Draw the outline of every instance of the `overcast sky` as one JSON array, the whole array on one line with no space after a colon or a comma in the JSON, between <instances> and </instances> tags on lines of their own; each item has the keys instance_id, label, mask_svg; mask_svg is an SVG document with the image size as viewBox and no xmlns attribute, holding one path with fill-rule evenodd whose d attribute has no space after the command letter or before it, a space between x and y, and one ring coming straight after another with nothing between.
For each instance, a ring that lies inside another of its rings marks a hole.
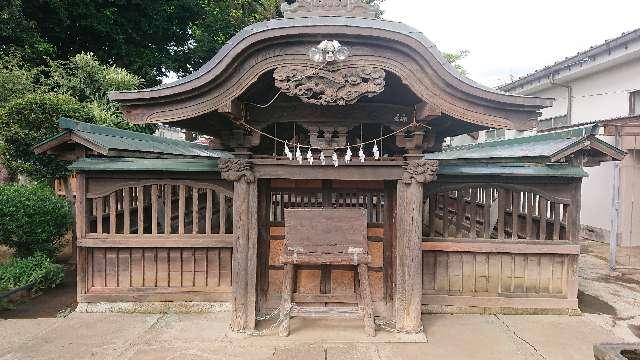
<instances>
[{"instance_id":1,"label":"overcast sky","mask_svg":"<svg viewBox=\"0 0 640 360\"><path fill-rule=\"evenodd\" d=\"M490 86L494 86L507 82L511 75L518 77L599 44L604 41L640 27L640 0L541 0L532 1L504 0L460 0L456 1L410 0L386 0L382 7L388 20L401 21L418 29L442 51L451 52L467 48L471 53L462 63L472 79Z\"/></svg>"}]
</instances>

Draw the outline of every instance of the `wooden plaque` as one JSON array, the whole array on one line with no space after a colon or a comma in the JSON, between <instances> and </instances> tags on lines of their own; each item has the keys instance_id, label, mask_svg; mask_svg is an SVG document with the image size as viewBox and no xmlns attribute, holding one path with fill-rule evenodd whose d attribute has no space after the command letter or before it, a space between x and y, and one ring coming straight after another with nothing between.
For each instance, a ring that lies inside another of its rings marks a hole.
<instances>
[{"instance_id":1,"label":"wooden plaque","mask_svg":"<svg viewBox=\"0 0 640 360\"><path fill-rule=\"evenodd\" d=\"M367 254L367 225L366 210L361 208L333 209L285 209L285 253L313 254Z\"/></svg>"}]
</instances>

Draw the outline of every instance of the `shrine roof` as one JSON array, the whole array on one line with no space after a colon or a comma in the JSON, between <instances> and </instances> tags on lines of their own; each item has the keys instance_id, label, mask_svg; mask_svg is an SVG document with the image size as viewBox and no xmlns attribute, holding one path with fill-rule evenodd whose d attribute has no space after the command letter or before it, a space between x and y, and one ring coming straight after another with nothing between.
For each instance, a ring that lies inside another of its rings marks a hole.
<instances>
[{"instance_id":1,"label":"shrine roof","mask_svg":"<svg viewBox=\"0 0 640 360\"><path fill-rule=\"evenodd\" d=\"M464 176L514 176L537 177L557 177L580 178L587 177L588 173L581 167L567 164L550 164L528 163L486 163L482 162L474 163L453 163L446 161L442 161L439 166L437 175Z\"/></svg>"},{"instance_id":2,"label":"shrine roof","mask_svg":"<svg viewBox=\"0 0 640 360\"><path fill-rule=\"evenodd\" d=\"M125 119L133 123L181 123L181 127L217 136L213 127L225 120L239 119L246 115L243 107L248 104L273 103L266 99L271 90L291 86L291 79L286 80L283 86L275 81L276 71L288 71L293 67L303 69L325 67L314 71L315 76L323 78L347 69L364 69L369 72L371 67L384 72L389 80L386 87L393 100L384 104L402 105L407 98L411 98L411 105L434 110L427 114L420 113L421 119L437 115L449 122L461 121L479 128L532 129L541 109L552 106L553 99L505 93L478 83L464 76L447 61L434 43L418 30L402 23L341 12L335 12L323 8L352 4L356 7L358 1L325 2L312 0L300 1L296 3L308 4L310 11L300 11L293 16L265 21L247 26L233 37L202 67L189 75L173 82L145 89L109 93L109 98L119 103ZM350 51L348 58L341 62L332 62L321 66L309 58L309 49L315 48L320 40L335 41L345 45ZM286 90L285 95L308 101L305 97ZM376 98L363 99L363 104L375 104ZM322 106L336 105L340 102L332 100ZM445 136L459 135L446 132ZM331 87L339 86L330 81Z\"/></svg>"},{"instance_id":3,"label":"shrine roof","mask_svg":"<svg viewBox=\"0 0 640 360\"><path fill-rule=\"evenodd\" d=\"M120 152L136 153L142 157L146 154L152 154L156 156L164 156L199 157L210 158L233 157L227 151L214 150L204 145L135 132L75 121L64 117L58 121L62 132L34 147L34 151L39 154L47 152L68 143L74 143L82 145L103 156L116 156Z\"/></svg>"},{"instance_id":4,"label":"shrine roof","mask_svg":"<svg viewBox=\"0 0 640 360\"><path fill-rule=\"evenodd\" d=\"M122 171L126 172L133 171L151 171L174 172L197 172L218 173L218 159L209 158L191 159L159 159L137 158L81 158L68 167L73 171L95 171L99 172L114 171Z\"/></svg>"},{"instance_id":5,"label":"shrine roof","mask_svg":"<svg viewBox=\"0 0 640 360\"><path fill-rule=\"evenodd\" d=\"M469 92L479 96L485 96L491 94L501 101L531 105L537 105L542 107L551 106L553 99L507 93L478 83L463 75L448 62L434 44L422 32L404 23L382 19L347 16L301 16L292 18L278 18L253 24L244 28L233 37L216 53L214 57L196 71L187 76L170 83L163 84L147 89L113 92L109 94L110 99L117 101L123 101L164 95L168 92L179 91L184 87L194 87L200 85L200 80L206 81L205 76L211 72L226 58L240 47L245 47L246 39L257 34L288 28L300 28L301 32L310 27L327 28L334 31L331 27L340 27L363 30L374 29L395 33L410 37L426 48L437 61L446 74L442 74L458 85L466 87Z\"/></svg>"},{"instance_id":6,"label":"shrine roof","mask_svg":"<svg viewBox=\"0 0 640 360\"><path fill-rule=\"evenodd\" d=\"M518 160L518 162L533 162L542 164L560 162L568 156L581 151L589 151L591 156L607 156L614 160L620 160L627 154L622 150L597 137L599 126L594 124L589 126L511 139L486 142L454 147L437 153L426 154L424 159L456 161L476 161L481 160L489 162L500 162Z\"/></svg>"}]
</instances>

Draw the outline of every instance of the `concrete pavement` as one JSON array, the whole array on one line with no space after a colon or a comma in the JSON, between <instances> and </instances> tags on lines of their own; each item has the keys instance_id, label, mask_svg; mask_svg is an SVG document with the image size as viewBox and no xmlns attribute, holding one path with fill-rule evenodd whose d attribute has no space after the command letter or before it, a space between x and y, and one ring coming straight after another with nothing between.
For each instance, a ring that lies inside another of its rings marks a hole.
<instances>
[{"instance_id":1,"label":"concrete pavement","mask_svg":"<svg viewBox=\"0 0 640 360\"><path fill-rule=\"evenodd\" d=\"M579 261L580 293L580 307L585 314L581 316L471 315L424 315L423 322L426 338L393 334L379 330L375 338L366 337L360 321L293 319L291 325L292 335L287 338L273 336L253 337L231 333L227 327L231 315L227 312L192 314L149 314L83 313L75 312L65 318L0 320L0 360L22 359L252 359L284 360L289 359L317 360L336 359L412 360L417 359L524 359L593 360L592 345L601 342L638 342L640 335L640 275L636 273L610 277L606 263L606 257L597 255L606 251L603 244L587 243Z\"/></svg>"},{"instance_id":2,"label":"concrete pavement","mask_svg":"<svg viewBox=\"0 0 640 360\"><path fill-rule=\"evenodd\" d=\"M366 338L359 322L324 320L311 323L306 319L293 319L292 324L292 336L286 339L275 336L253 337L230 334L227 328L230 313L144 315L138 314L95 314L73 313L66 318L48 319L0 320L0 359L263 359L382 359L545 359L580 360L593 359L592 347L595 342L620 341L612 333L587 317L549 316L426 315L422 317L428 342L399 343L407 339L380 331L376 338Z\"/></svg>"}]
</instances>

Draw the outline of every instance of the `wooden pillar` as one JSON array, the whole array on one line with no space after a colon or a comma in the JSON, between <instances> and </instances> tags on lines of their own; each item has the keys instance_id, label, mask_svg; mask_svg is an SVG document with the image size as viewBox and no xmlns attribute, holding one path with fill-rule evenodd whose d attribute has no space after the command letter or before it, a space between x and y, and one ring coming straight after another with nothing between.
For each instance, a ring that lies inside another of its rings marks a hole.
<instances>
[{"instance_id":1,"label":"wooden pillar","mask_svg":"<svg viewBox=\"0 0 640 360\"><path fill-rule=\"evenodd\" d=\"M581 181L568 186L572 186L571 204L569 208L568 215L567 224L569 236L569 240L576 244L579 241L580 231L581 193ZM572 300L577 300L578 292L578 255L570 255L567 261L567 281L566 285L567 289L567 299Z\"/></svg>"},{"instance_id":2,"label":"wooden pillar","mask_svg":"<svg viewBox=\"0 0 640 360\"><path fill-rule=\"evenodd\" d=\"M234 182L233 215L233 228L234 238L232 264L232 311L231 328L235 331L253 330L255 326L257 287L257 260L258 238L257 183L249 162L243 159L221 159L219 165L220 171L223 179Z\"/></svg>"},{"instance_id":3,"label":"wooden pillar","mask_svg":"<svg viewBox=\"0 0 640 360\"><path fill-rule=\"evenodd\" d=\"M423 184L434 179L438 163L434 161L419 160L407 162L402 180L397 182L396 196L395 245L395 320L397 330L408 332L418 332L422 329L421 314L422 286L422 223L423 201Z\"/></svg>"},{"instance_id":4,"label":"wooden pillar","mask_svg":"<svg viewBox=\"0 0 640 360\"><path fill-rule=\"evenodd\" d=\"M332 290L331 286L332 280L332 269L331 265L323 264L325 265L320 265L320 294L331 294ZM322 180L322 203L324 208L333 208L333 184L332 180ZM295 273L294 276L295 279Z\"/></svg>"},{"instance_id":5,"label":"wooden pillar","mask_svg":"<svg viewBox=\"0 0 640 360\"><path fill-rule=\"evenodd\" d=\"M269 265L270 243L269 229L270 223L270 209L271 195L270 180L266 179L259 179L258 184L258 247L257 251L258 255L257 286L258 290L257 307L258 311L263 311L268 299L269 279Z\"/></svg>"},{"instance_id":6,"label":"wooden pillar","mask_svg":"<svg viewBox=\"0 0 640 360\"><path fill-rule=\"evenodd\" d=\"M84 174L77 174L76 179L76 198L75 205L76 235L77 239L84 239L86 234L87 209L86 208L86 179ZM77 275L77 297L79 301L81 296L87 293L87 265L88 258L87 253L87 249L83 247L78 247L76 252L77 260L76 277ZM77 247L77 243L73 245Z\"/></svg>"},{"instance_id":7,"label":"wooden pillar","mask_svg":"<svg viewBox=\"0 0 640 360\"><path fill-rule=\"evenodd\" d=\"M394 258L395 250L394 246L396 242L395 238L396 200L396 194L397 186L396 182L390 181L385 181L384 187L385 191L384 218L384 230L383 253L383 267L384 299L391 313L393 313L391 307L393 303L393 294L394 274L395 262Z\"/></svg>"}]
</instances>

